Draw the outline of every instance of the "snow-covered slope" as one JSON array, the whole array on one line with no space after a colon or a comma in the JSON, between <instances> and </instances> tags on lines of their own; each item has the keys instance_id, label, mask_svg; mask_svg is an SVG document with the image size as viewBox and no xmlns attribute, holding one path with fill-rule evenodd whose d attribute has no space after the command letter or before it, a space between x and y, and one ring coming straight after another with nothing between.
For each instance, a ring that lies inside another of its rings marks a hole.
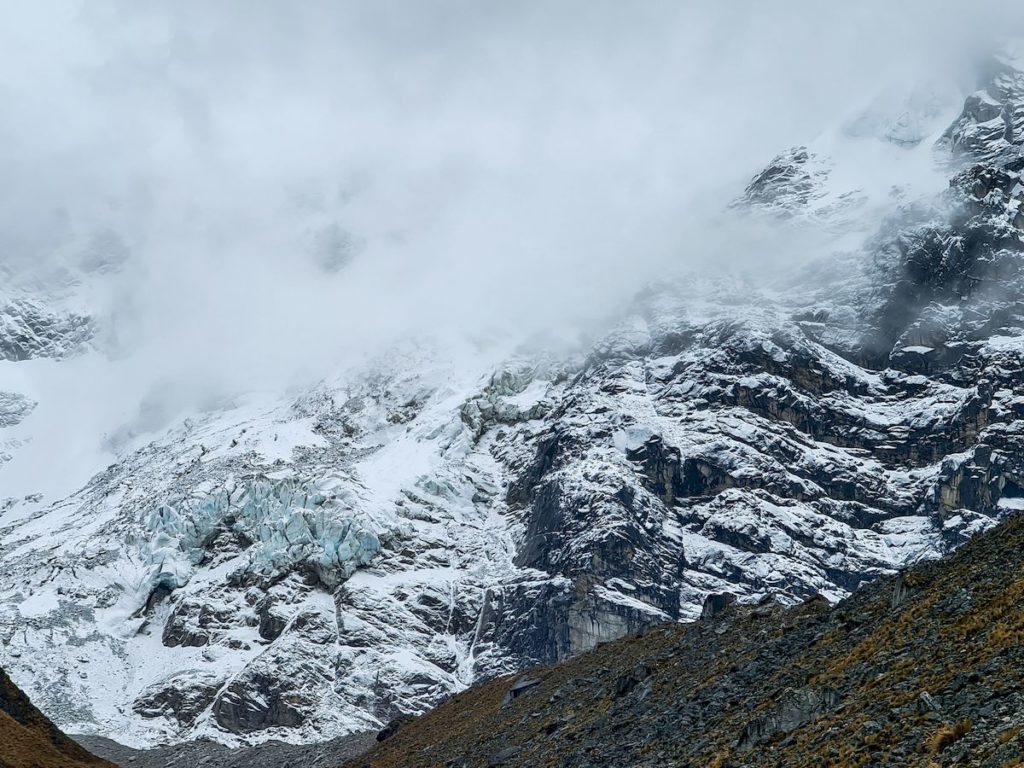
<instances>
[{"instance_id":1,"label":"snow-covered slope","mask_svg":"<svg viewBox=\"0 0 1024 768\"><path fill-rule=\"evenodd\" d=\"M673 275L646 291L601 337L557 356L533 344L508 354L467 353L421 339L298 394L241 397L190 417L156 436L130 433L107 441L114 462L66 496L19 495L0 501L0 663L64 729L98 732L132 744L207 736L226 741L312 740L377 726L399 713L420 711L476 680L536 662L550 662L653 622L696 618L711 593L797 601L817 592L836 600L877 574L944 552L1021 504L1024 493L1021 288L1021 159L1016 128L992 134L972 95L958 118L945 101L913 93L904 109L876 105L837 132L782 155L759 173L728 216L786 216L794 228L823 226L845 250L785 267ZM20 352L3 363L11 392L0 397L0 430L13 430L4 472L18 471L18 442L33 439L33 393L16 391L16 366L92 360L86 315L60 314L34 299L46 322L7 313ZM1021 107L1005 59L992 84L1011 112ZM864 171L885 166L885 178Z\"/></svg>"}]
</instances>

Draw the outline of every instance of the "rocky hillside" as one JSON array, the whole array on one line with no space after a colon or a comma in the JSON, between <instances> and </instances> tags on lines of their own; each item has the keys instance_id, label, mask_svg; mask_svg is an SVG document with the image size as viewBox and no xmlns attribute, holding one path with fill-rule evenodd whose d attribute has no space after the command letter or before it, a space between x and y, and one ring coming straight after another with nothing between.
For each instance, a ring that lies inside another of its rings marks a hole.
<instances>
[{"instance_id":1,"label":"rocky hillside","mask_svg":"<svg viewBox=\"0 0 1024 768\"><path fill-rule=\"evenodd\" d=\"M168 745L142 750L130 748L108 739L95 736L74 736L75 740L95 754L99 755L123 768L196 768L289 768L294 765L309 768L334 768L343 762L366 751L376 743L374 733L368 732L310 744L295 745L277 741L268 741L252 746L233 748L208 740L196 740L181 744Z\"/></svg>"},{"instance_id":2,"label":"rocky hillside","mask_svg":"<svg viewBox=\"0 0 1024 768\"><path fill-rule=\"evenodd\" d=\"M784 152L740 194L728 221L776 226L821 228L843 239L790 262L758 240L741 256L769 267L666 275L597 337L562 353L534 345L500 356L416 342L297 394L237 397L152 434L148 412L103 438L111 463L68 494L25 493L0 500L0 661L66 730L97 733L135 745L206 737L230 743L324 740L380 727L398 716L419 713L481 680L556 661L652 625L698 618L709 595L727 592L750 604L771 598L792 605L818 594L833 602L879 576L948 552L1024 504L1024 265L1020 134L1012 117L1022 109L1021 62L1005 55L987 70L983 89L947 112L919 99L839 130L835 142ZM4 305L0 365L55 371L72 359L104 354L105 321L79 305L20 296ZM47 404L34 392L11 391L0 396L0 468L13 474ZM864 152L881 157L895 179L924 161L943 170L939 187L886 189L882 197L846 182ZM121 255L95 274L113 280Z\"/></svg>"},{"instance_id":3,"label":"rocky hillside","mask_svg":"<svg viewBox=\"0 0 1024 768\"><path fill-rule=\"evenodd\" d=\"M347 768L521 766L733 767L774 766L979 766L1001 768L1024 765L1024 520L1017 517L978 537L951 556L878 581L832 607L818 597L788 609L772 601L742 606L723 595L707 599L704 619L689 625L662 625L636 637L609 643L567 662L500 679L464 692L425 716L400 725L375 750L347 764Z\"/></svg>"},{"instance_id":4,"label":"rocky hillside","mask_svg":"<svg viewBox=\"0 0 1024 768\"><path fill-rule=\"evenodd\" d=\"M112 764L91 754L63 733L31 703L25 695L0 668L0 767L5 768L113 768Z\"/></svg>"}]
</instances>

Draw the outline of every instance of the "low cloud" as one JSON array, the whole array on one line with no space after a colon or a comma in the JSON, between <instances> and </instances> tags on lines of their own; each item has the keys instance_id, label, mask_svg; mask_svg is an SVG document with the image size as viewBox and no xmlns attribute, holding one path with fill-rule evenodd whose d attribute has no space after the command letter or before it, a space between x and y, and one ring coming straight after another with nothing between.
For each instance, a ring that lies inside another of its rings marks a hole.
<instances>
[{"instance_id":1,"label":"low cloud","mask_svg":"<svg viewBox=\"0 0 1024 768\"><path fill-rule=\"evenodd\" d=\"M118 360L116 382L95 369L92 397L117 399L115 410L133 407L156 391L184 407L221 392L278 387L326 374L414 332L510 340L591 322L628 300L643 284L681 266L723 261L743 265L755 240L751 234L723 231L719 213L753 172L779 151L835 127L885 88L934 79L970 91L977 58L995 35L1020 28L1024 12L1011 2L727 2L373 2L52 2L8 6L0 15L0 163L5 181L0 197L0 257L15 280L33 275L54 286L85 269L104 274L86 298L105 321L104 353ZM769 265L787 255L761 252L753 262Z\"/></svg>"}]
</instances>

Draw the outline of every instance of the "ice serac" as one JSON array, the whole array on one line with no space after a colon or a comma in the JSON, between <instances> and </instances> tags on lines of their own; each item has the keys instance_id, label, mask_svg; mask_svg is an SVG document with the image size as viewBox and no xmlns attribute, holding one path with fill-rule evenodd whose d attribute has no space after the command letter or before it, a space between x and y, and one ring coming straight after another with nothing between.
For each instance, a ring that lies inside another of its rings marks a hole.
<instances>
[{"instance_id":1,"label":"ice serac","mask_svg":"<svg viewBox=\"0 0 1024 768\"><path fill-rule=\"evenodd\" d=\"M421 712L477 680L565 657L654 623L697 618L715 600L798 602L817 594L835 601L874 577L944 553L1024 504L1024 275L1022 158L1016 138L981 127L992 120L972 96L953 128L929 127L941 109L923 98L912 120L897 110L857 122L843 141L879 144L885 153L932 153L951 165L944 188L886 198L887 214L856 249L754 279L718 272L672 277L646 291L602 338L558 359L529 349L466 366L443 348L412 344L295 397L248 398L192 418L129 451L66 499L8 499L0 514L0 662L63 726L140 743L147 738L310 741L375 728L402 714ZM880 202L846 181L842 153L810 145L781 155L753 181L731 214L751 218L760 210L850 234ZM1024 106L1013 85L1019 75L1005 59L984 89L1011 116ZM4 395L0 415L31 426L31 404Z\"/></svg>"},{"instance_id":2,"label":"ice serac","mask_svg":"<svg viewBox=\"0 0 1024 768\"><path fill-rule=\"evenodd\" d=\"M18 425L34 408L37 403L23 395L14 392L0 391L0 428Z\"/></svg>"},{"instance_id":3,"label":"ice serac","mask_svg":"<svg viewBox=\"0 0 1024 768\"><path fill-rule=\"evenodd\" d=\"M153 566L153 588L167 587L171 589L183 586L188 582L192 568L235 550L246 551L245 562L230 577L236 581L265 584L297 567L307 570L327 587L335 587L351 576L358 566L367 564L380 551L380 541L376 533L352 511L347 514L345 502L336 496L323 493L311 485L288 479L276 480L259 479L230 483L200 501L184 500L178 504L164 503L152 511L144 525L151 537L144 547L144 556Z\"/></svg>"}]
</instances>

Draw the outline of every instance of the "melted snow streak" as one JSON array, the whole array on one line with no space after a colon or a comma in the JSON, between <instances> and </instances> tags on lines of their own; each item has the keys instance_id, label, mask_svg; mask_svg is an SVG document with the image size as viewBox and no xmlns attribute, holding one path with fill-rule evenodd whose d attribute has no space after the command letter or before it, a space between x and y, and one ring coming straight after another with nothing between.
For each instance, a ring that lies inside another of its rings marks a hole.
<instances>
[{"instance_id":1,"label":"melted snow streak","mask_svg":"<svg viewBox=\"0 0 1024 768\"><path fill-rule=\"evenodd\" d=\"M98 235L43 278L11 280L0 306L0 664L64 730L100 733L130 744L208 737L227 743L317 740L378 727L400 713L417 712L485 677L556 660L655 622L694 619L712 593L797 602L817 593L836 601L879 574L943 554L1024 504L1024 361L1021 127L1015 117L1024 107L1019 58L1005 52L987 68L983 88L965 99L956 88L930 82L885 93L797 148L772 147L769 166L729 192L703 259L667 266L622 308L609 301L601 330L586 335L563 329L528 344L496 344L484 321L474 334L448 335L431 326L342 365L325 347L277 331L239 355L222 336L225 368L252 354L273 368L292 358L273 356L275 344L327 359L316 385L205 389L201 369L189 369L191 390L154 388L150 397L83 397L82 388L133 378L154 348L133 357L133 312L115 318L100 310L133 268L131 248L115 234ZM307 239L312 272L325 282L362 270L372 239L324 215ZM273 296L295 315L327 298L284 288ZM458 304L465 283L446 293L430 282L431 300ZM510 282L502 310L530 285ZM734 249L744 258L709 264Z\"/></svg>"}]
</instances>

